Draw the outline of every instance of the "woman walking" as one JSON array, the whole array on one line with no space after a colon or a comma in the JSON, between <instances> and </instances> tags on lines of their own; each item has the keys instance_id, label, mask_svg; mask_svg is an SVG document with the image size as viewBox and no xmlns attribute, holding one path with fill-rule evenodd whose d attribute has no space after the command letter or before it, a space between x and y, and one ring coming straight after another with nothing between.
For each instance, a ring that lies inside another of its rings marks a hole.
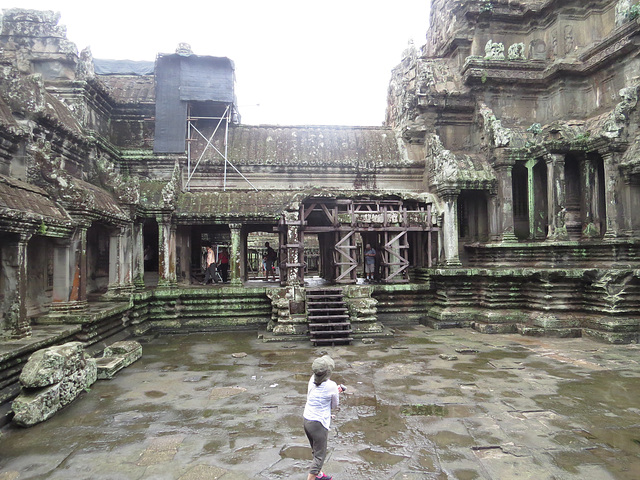
<instances>
[{"instance_id":1,"label":"woman walking","mask_svg":"<svg viewBox=\"0 0 640 480\"><path fill-rule=\"evenodd\" d=\"M307 480L332 480L332 477L322 473L322 467L326 458L328 436L331 419L331 410L339 405L339 394L343 389L329 378L335 366L333 359L327 355L324 356L316 359L312 364L312 370L313 374L309 381L306 404L303 415L304 419L304 429L312 449L313 461Z\"/></svg>"}]
</instances>

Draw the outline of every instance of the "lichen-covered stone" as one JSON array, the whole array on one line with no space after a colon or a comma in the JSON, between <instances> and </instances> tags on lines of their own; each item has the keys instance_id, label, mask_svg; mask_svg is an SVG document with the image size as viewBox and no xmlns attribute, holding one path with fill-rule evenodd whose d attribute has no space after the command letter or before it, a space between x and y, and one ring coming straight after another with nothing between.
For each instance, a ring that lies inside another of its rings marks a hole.
<instances>
[{"instance_id":1,"label":"lichen-covered stone","mask_svg":"<svg viewBox=\"0 0 640 480\"><path fill-rule=\"evenodd\" d=\"M13 420L16 424L27 427L43 421L51 417L57 410L70 403L83 391L89 388L97 379L97 365L94 359L86 357L81 342L70 342L65 344L48 348L35 352L30 358L24 368L20 380L23 386L23 390L13 402L12 407L15 415Z\"/></svg>"},{"instance_id":2,"label":"lichen-covered stone","mask_svg":"<svg viewBox=\"0 0 640 480\"><path fill-rule=\"evenodd\" d=\"M103 357L123 357L123 368L128 366L137 360L142 357L142 345L136 341L119 341L121 342L116 342L110 346L106 347L103 353Z\"/></svg>"},{"instance_id":3,"label":"lichen-covered stone","mask_svg":"<svg viewBox=\"0 0 640 480\"><path fill-rule=\"evenodd\" d=\"M82 345L80 342L71 342L66 344L52 347L38 351L31 355L28 361L25 365L20 376L20 381L23 387L28 388L36 388L48 386L61 382L64 377L84 368L86 362Z\"/></svg>"}]
</instances>

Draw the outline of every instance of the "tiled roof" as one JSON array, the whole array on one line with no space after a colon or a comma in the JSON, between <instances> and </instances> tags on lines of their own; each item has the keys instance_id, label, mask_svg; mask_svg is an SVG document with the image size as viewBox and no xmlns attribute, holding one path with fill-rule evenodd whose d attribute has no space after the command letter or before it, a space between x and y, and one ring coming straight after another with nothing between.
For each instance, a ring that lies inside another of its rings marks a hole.
<instances>
[{"instance_id":1,"label":"tiled roof","mask_svg":"<svg viewBox=\"0 0 640 480\"><path fill-rule=\"evenodd\" d=\"M70 211L74 207L80 207L89 211L120 220L128 221L128 215L122 210L114 197L107 191L99 187L85 181L78 179L73 179L73 185L74 197L72 201L69 205L65 204Z\"/></svg>"},{"instance_id":2,"label":"tiled roof","mask_svg":"<svg viewBox=\"0 0 640 480\"><path fill-rule=\"evenodd\" d=\"M394 131L386 127L309 126L265 126L237 125L229 129L228 157L234 165L257 165L305 167L309 166L332 167L379 167L404 166L423 159L410 159L405 151L401 151ZM193 154L197 156L206 144L201 137L197 141L192 143ZM220 161L220 157L209 149L209 153L205 154L205 159L212 162ZM215 143L221 141L218 137Z\"/></svg>"},{"instance_id":3,"label":"tiled roof","mask_svg":"<svg viewBox=\"0 0 640 480\"><path fill-rule=\"evenodd\" d=\"M276 219L292 199L292 193L287 191L251 191L241 192L236 191L232 192L201 192L193 193L187 192L179 195L176 213L180 217L211 219L218 218L228 219L254 217L266 221Z\"/></svg>"},{"instance_id":4,"label":"tiled roof","mask_svg":"<svg viewBox=\"0 0 640 480\"><path fill-rule=\"evenodd\" d=\"M151 103L155 102L155 87L153 75L99 75L98 78L106 87L112 97L117 103L124 104L132 104Z\"/></svg>"},{"instance_id":5,"label":"tiled roof","mask_svg":"<svg viewBox=\"0 0 640 480\"><path fill-rule=\"evenodd\" d=\"M10 217L16 219L28 217L34 220L42 220L48 223L52 223L60 225L70 225L71 222L69 217L62 208L58 207L44 190L30 184L15 179L0 175L0 217Z\"/></svg>"}]
</instances>

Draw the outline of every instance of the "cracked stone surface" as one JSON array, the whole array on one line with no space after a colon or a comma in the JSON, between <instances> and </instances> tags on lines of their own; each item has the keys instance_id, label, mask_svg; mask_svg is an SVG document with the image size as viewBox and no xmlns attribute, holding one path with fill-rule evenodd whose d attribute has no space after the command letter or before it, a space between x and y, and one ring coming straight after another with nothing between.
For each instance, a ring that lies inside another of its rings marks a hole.
<instances>
[{"instance_id":1,"label":"cracked stone surface","mask_svg":"<svg viewBox=\"0 0 640 480\"><path fill-rule=\"evenodd\" d=\"M311 363L314 357L328 352L337 363L333 379L348 386L330 433L328 458L324 469L337 480L379 478L399 480L498 479L635 479L640 468L639 345L604 345L589 339L555 339L500 335L485 335L469 330L433 330L419 325L398 328L393 338L378 338L374 344L315 348L305 342L262 342L254 332L215 333L141 338L145 356L110 380L99 382L51 419L26 430L9 424L0 436L0 480L89 478L96 479L213 479L228 480L305 478L311 455L301 421ZM246 356L235 358L233 352L246 352ZM452 360L451 352L465 351Z\"/></svg>"}]
</instances>

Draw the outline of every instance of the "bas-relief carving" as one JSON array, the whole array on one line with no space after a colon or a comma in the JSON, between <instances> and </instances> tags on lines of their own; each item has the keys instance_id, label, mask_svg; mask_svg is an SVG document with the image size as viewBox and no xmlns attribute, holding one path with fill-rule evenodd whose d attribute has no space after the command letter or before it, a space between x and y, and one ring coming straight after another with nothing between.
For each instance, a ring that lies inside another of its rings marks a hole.
<instances>
[{"instance_id":1,"label":"bas-relief carving","mask_svg":"<svg viewBox=\"0 0 640 480\"><path fill-rule=\"evenodd\" d=\"M564 30L565 39L564 40L565 44L564 48L565 54L569 54L573 51L575 46L573 30L573 25L565 25Z\"/></svg>"},{"instance_id":2,"label":"bas-relief carving","mask_svg":"<svg viewBox=\"0 0 640 480\"><path fill-rule=\"evenodd\" d=\"M526 60L525 53L525 47L524 43L517 43L510 46L508 50L508 56L509 60Z\"/></svg>"},{"instance_id":3,"label":"bas-relief carving","mask_svg":"<svg viewBox=\"0 0 640 480\"><path fill-rule=\"evenodd\" d=\"M504 50L505 48L503 43L495 43L490 39L485 46L485 59L490 60L504 60L505 58Z\"/></svg>"},{"instance_id":4,"label":"bas-relief carving","mask_svg":"<svg viewBox=\"0 0 640 480\"><path fill-rule=\"evenodd\" d=\"M547 56L546 48L547 50L546 44L543 40L539 39L534 39L536 40L531 41L529 48L529 58L532 60L545 60Z\"/></svg>"}]
</instances>

